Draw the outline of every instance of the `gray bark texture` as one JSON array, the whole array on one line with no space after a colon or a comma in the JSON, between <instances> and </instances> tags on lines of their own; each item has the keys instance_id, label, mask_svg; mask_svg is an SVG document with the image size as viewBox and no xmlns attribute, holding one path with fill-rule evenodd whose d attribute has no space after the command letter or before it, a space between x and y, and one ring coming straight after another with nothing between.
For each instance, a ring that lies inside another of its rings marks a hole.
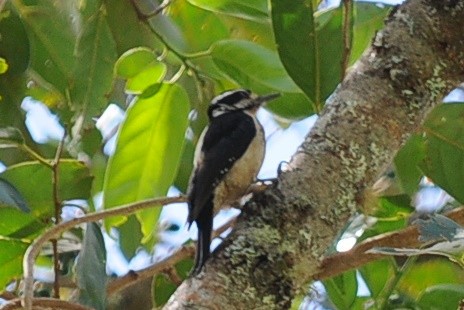
<instances>
[{"instance_id":1,"label":"gray bark texture","mask_svg":"<svg viewBox=\"0 0 464 310\"><path fill-rule=\"evenodd\" d=\"M410 0L392 11L383 30L378 32L370 47L353 67L328 101L318 120L289 164L289 170L280 175L277 183L253 198L245 207L233 231L215 252L202 274L183 282L164 309L285 309L290 307L294 294L313 279L327 250L339 232L362 204L364 190L369 187L392 161L395 155L408 138L418 127L433 107L440 103L445 95L464 81L464 0Z\"/></svg>"}]
</instances>

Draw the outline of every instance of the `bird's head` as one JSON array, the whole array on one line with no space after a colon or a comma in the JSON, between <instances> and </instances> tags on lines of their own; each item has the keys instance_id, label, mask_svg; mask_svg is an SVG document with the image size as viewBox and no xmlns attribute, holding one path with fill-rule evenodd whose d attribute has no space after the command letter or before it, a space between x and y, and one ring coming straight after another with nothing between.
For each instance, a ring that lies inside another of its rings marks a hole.
<instances>
[{"instance_id":1,"label":"bird's head","mask_svg":"<svg viewBox=\"0 0 464 310\"><path fill-rule=\"evenodd\" d=\"M261 96L254 94L249 90L243 89L237 89L235 90L229 90L222 93L214 98L213 99L208 109L208 115L210 119L217 117L226 113L238 111L245 111L256 112L259 107L266 102L275 99L281 95L277 93Z\"/></svg>"}]
</instances>

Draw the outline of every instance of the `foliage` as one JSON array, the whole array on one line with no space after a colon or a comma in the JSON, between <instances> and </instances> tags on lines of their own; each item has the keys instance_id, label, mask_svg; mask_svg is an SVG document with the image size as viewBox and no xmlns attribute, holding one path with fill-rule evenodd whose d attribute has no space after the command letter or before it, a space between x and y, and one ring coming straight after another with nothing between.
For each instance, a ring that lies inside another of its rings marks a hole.
<instances>
[{"instance_id":1,"label":"foliage","mask_svg":"<svg viewBox=\"0 0 464 310\"><path fill-rule=\"evenodd\" d=\"M33 240L58 222L63 207L68 206L94 212L96 207L106 209L157 196L165 196L172 185L184 192L192 166L193 146L206 122L206 108L213 94L231 88L244 87L260 94L279 92L283 95L266 107L281 121L290 122L318 113L343 76L347 65L354 63L368 45L376 30L380 29L389 8L361 2L318 11L318 1L302 0L288 2L259 0L255 1L231 0L212 1L182 0L162 2L168 6L159 10L155 0L112 0L63 1L41 0L10 0L0 13L0 159L7 169L0 174L0 266L0 290L21 277L23 255ZM417 134L406 145L395 160L396 174L404 195L379 199L375 225L367 228L359 240L402 228L406 225L406 217L411 213L410 202L419 189L419 181L425 175L462 203L463 165L463 104L445 104L434 111ZM328 299L338 309L359 309L403 306L433 308L432 302L448 294L446 309L454 308L462 293L463 270L445 260L424 259L417 262L384 259L324 281ZM105 267L106 252L100 226L89 223L83 231L74 231L84 246L71 273L79 288L79 302L97 309L105 309ZM141 247L151 253L161 228L158 221L161 208L156 207L131 215L106 218L103 225L107 232L118 241L126 258L131 259ZM66 131L64 139L40 144L32 139L20 106L26 98L43 103L52 111ZM153 281L153 299L157 306L164 304L181 279L186 278L192 263L189 258L174 265L170 273L157 275ZM101 116L111 102L124 111L124 118L117 131L115 152L109 155L102 149L112 135L103 136L93 120ZM357 296L361 281L369 288L366 296ZM93 204L96 194L103 194L102 206ZM49 261L50 252L44 251L38 261ZM68 256L61 251L52 255L62 261ZM427 286L419 285L418 280L427 274ZM440 271L430 275L430 267Z\"/></svg>"}]
</instances>

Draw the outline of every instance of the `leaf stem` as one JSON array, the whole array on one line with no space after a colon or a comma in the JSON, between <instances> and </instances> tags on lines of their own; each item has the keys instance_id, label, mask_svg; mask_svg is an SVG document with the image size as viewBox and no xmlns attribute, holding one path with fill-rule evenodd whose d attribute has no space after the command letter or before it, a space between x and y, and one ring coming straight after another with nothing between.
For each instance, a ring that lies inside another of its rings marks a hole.
<instances>
[{"instance_id":1,"label":"leaf stem","mask_svg":"<svg viewBox=\"0 0 464 310\"><path fill-rule=\"evenodd\" d=\"M183 64L178 71L170 78L169 83L176 83L180 78L183 74L186 68Z\"/></svg>"},{"instance_id":2,"label":"leaf stem","mask_svg":"<svg viewBox=\"0 0 464 310\"><path fill-rule=\"evenodd\" d=\"M155 9L156 14L154 13L148 14L144 14L137 5L134 0L130 0L130 2L134 8L137 15L140 20L147 25L150 30L165 47L171 52L180 60L187 70L192 71L194 75L198 75L198 69L188 60L190 59L204 57L210 55L210 50L189 54L185 54L181 52L176 49L150 24L149 19L162 11L163 10ZM165 7L170 4L170 0L165 0L160 7Z\"/></svg>"},{"instance_id":3,"label":"leaf stem","mask_svg":"<svg viewBox=\"0 0 464 310\"><path fill-rule=\"evenodd\" d=\"M205 57L207 57L211 55L211 49L209 49L207 50L194 53L190 53L186 55L185 56L190 59L200 58Z\"/></svg>"},{"instance_id":4,"label":"leaf stem","mask_svg":"<svg viewBox=\"0 0 464 310\"><path fill-rule=\"evenodd\" d=\"M33 150L28 146L25 144L21 144L17 146L19 147L19 148L27 153L34 159L38 161L49 168L52 169L52 165L49 160L48 160L44 158Z\"/></svg>"},{"instance_id":5,"label":"leaf stem","mask_svg":"<svg viewBox=\"0 0 464 310\"><path fill-rule=\"evenodd\" d=\"M57 148L54 159L52 163L52 192L54 204L54 209L55 225L58 225L60 223L61 217L62 204L59 195L59 167L60 159L62 155L64 144L67 134L65 132ZM59 299L60 297L60 282L59 284L60 268L58 250L58 242L57 238L51 239L53 254L54 276L54 286L53 284L54 292L53 297Z\"/></svg>"}]
</instances>

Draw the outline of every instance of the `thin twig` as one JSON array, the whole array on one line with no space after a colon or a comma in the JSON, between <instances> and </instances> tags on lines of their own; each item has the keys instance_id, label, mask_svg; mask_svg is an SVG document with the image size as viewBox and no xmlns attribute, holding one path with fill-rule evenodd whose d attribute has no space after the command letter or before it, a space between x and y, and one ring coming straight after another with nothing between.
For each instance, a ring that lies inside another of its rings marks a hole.
<instances>
[{"instance_id":1,"label":"thin twig","mask_svg":"<svg viewBox=\"0 0 464 310\"><path fill-rule=\"evenodd\" d=\"M149 19L151 15L147 15L143 13L135 2L135 0L130 0L130 4L131 3L138 17L142 22L146 24L149 29L157 38L164 46L164 47L172 53L182 62L183 66L197 78L200 76L197 69L194 64L192 64L188 59L198 57L203 57L210 54L210 51L195 53L197 54L187 55L177 50L151 25ZM185 72L181 68L180 72ZM163 4L159 7L163 7L164 10ZM170 1L164 1L164 3ZM166 6L169 4L168 2Z\"/></svg>"},{"instance_id":2,"label":"thin twig","mask_svg":"<svg viewBox=\"0 0 464 310\"><path fill-rule=\"evenodd\" d=\"M175 266L170 266L170 267L166 269L163 273L169 278L169 280L177 286L179 286L181 285L183 281L181 277L179 275L174 267Z\"/></svg>"},{"instance_id":3,"label":"thin twig","mask_svg":"<svg viewBox=\"0 0 464 310\"><path fill-rule=\"evenodd\" d=\"M138 281L148 278L150 278L174 265L185 258L193 256L196 248L192 244L183 246L177 250L171 255L160 261L146 268L142 269L138 271L130 271L125 275L109 283L107 287L107 294L109 295L119 291L133 284Z\"/></svg>"},{"instance_id":4,"label":"thin twig","mask_svg":"<svg viewBox=\"0 0 464 310\"><path fill-rule=\"evenodd\" d=\"M351 51L351 43L352 37L351 39L352 23L352 11L353 7L352 0L343 0L343 51L341 69L341 80L343 80L345 76L348 67Z\"/></svg>"},{"instance_id":5,"label":"thin twig","mask_svg":"<svg viewBox=\"0 0 464 310\"><path fill-rule=\"evenodd\" d=\"M26 310L32 310L33 286L34 281L33 274L35 260L44 244L53 238L55 238L65 231L82 223L93 222L112 216L121 215L128 215L140 210L146 209L158 205L164 205L181 202L185 202L185 196L178 196L176 197L165 197L149 199L134 203L124 205L114 208L85 215L85 216L61 223L51 228L38 237L27 250L23 259L24 279L24 288L23 305Z\"/></svg>"},{"instance_id":6,"label":"thin twig","mask_svg":"<svg viewBox=\"0 0 464 310\"><path fill-rule=\"evenodd\" d=\"M33 298L32 300L33 306L41 309L72 310L92 310L92 309L76 303L71 302L53 298ZM24 308L21 305L21 299L17 299L11 300L0 307L0 310L19 310Z\"/></svg>"},{"instance_id":7,"label":"thin twig","mask_svg":"<svg viewBox=\"0 0 464 310\"><path fill-rule=\"evenodd\" d=\"M177 82L182 76L186 68L185 64L184 66L183 64L178 71L170 78L169 83L173 83L173 84Z\"/></svg>"},{"instance_id":8,"label":"thin twig","mask_svg":"<svg viewBox=\"0 0 464 310\"><path fill-rule=\"evenodd\" d=\"M172 253L171 255L163 259L150 266L138 271L130 271L125 275L110 282L107 287L107 294L110 295L136 283L137 282L152 277L157 274L172 267L179 262L189 257L193 257L195 250L194 246L191 244L186 244ZM213 231L213 238L218 237L228 229L234 226L237 218L234 217Z\"/></svg>"},{"instance_id":9,"label":"thin twig","mask_svg":"<svg viewBox=\"0 0 464 310\"><path fill-rule=\"evenodd\" d=\"M0 293L0 298L6 300L12 300L18 298L16 297L18 296L13 293L9 291L4 291Z\"/></svg>"},{"instance_id":10,"label":"thin twig","mask_svg":"<svg viewBox=\"0 0 464 310\"><path fill-rule=\"evenodd\" d=\"M160 34L152 27L146 14L143 13L135 2L135 0L129 0L132 5L139 19L148 26L150 30L166 48L174 54L186 67L191 68L191 67L187 62L187 57L185 56L170 45L161 34Z\"/></svg>"},{"instance_id":11,"label":"thin twig","mask_svg":"<svg viewBox=\"0 0 464 310\"><path fill-rule=\"evenodd\" d=\"M59 197L59 166L65 141L66 136L66 132L65 132L57 148L54 159L52 163L52 192L54 204L55 225L59 225L61 218L61 213L62 205L61 201ZM56 237L51 240L53 252L54 274L53 297L59 299L60 297L60 284L59 279L60 273L60 267L58 253L58 242Z\"/></svg>"}]
</instances>

